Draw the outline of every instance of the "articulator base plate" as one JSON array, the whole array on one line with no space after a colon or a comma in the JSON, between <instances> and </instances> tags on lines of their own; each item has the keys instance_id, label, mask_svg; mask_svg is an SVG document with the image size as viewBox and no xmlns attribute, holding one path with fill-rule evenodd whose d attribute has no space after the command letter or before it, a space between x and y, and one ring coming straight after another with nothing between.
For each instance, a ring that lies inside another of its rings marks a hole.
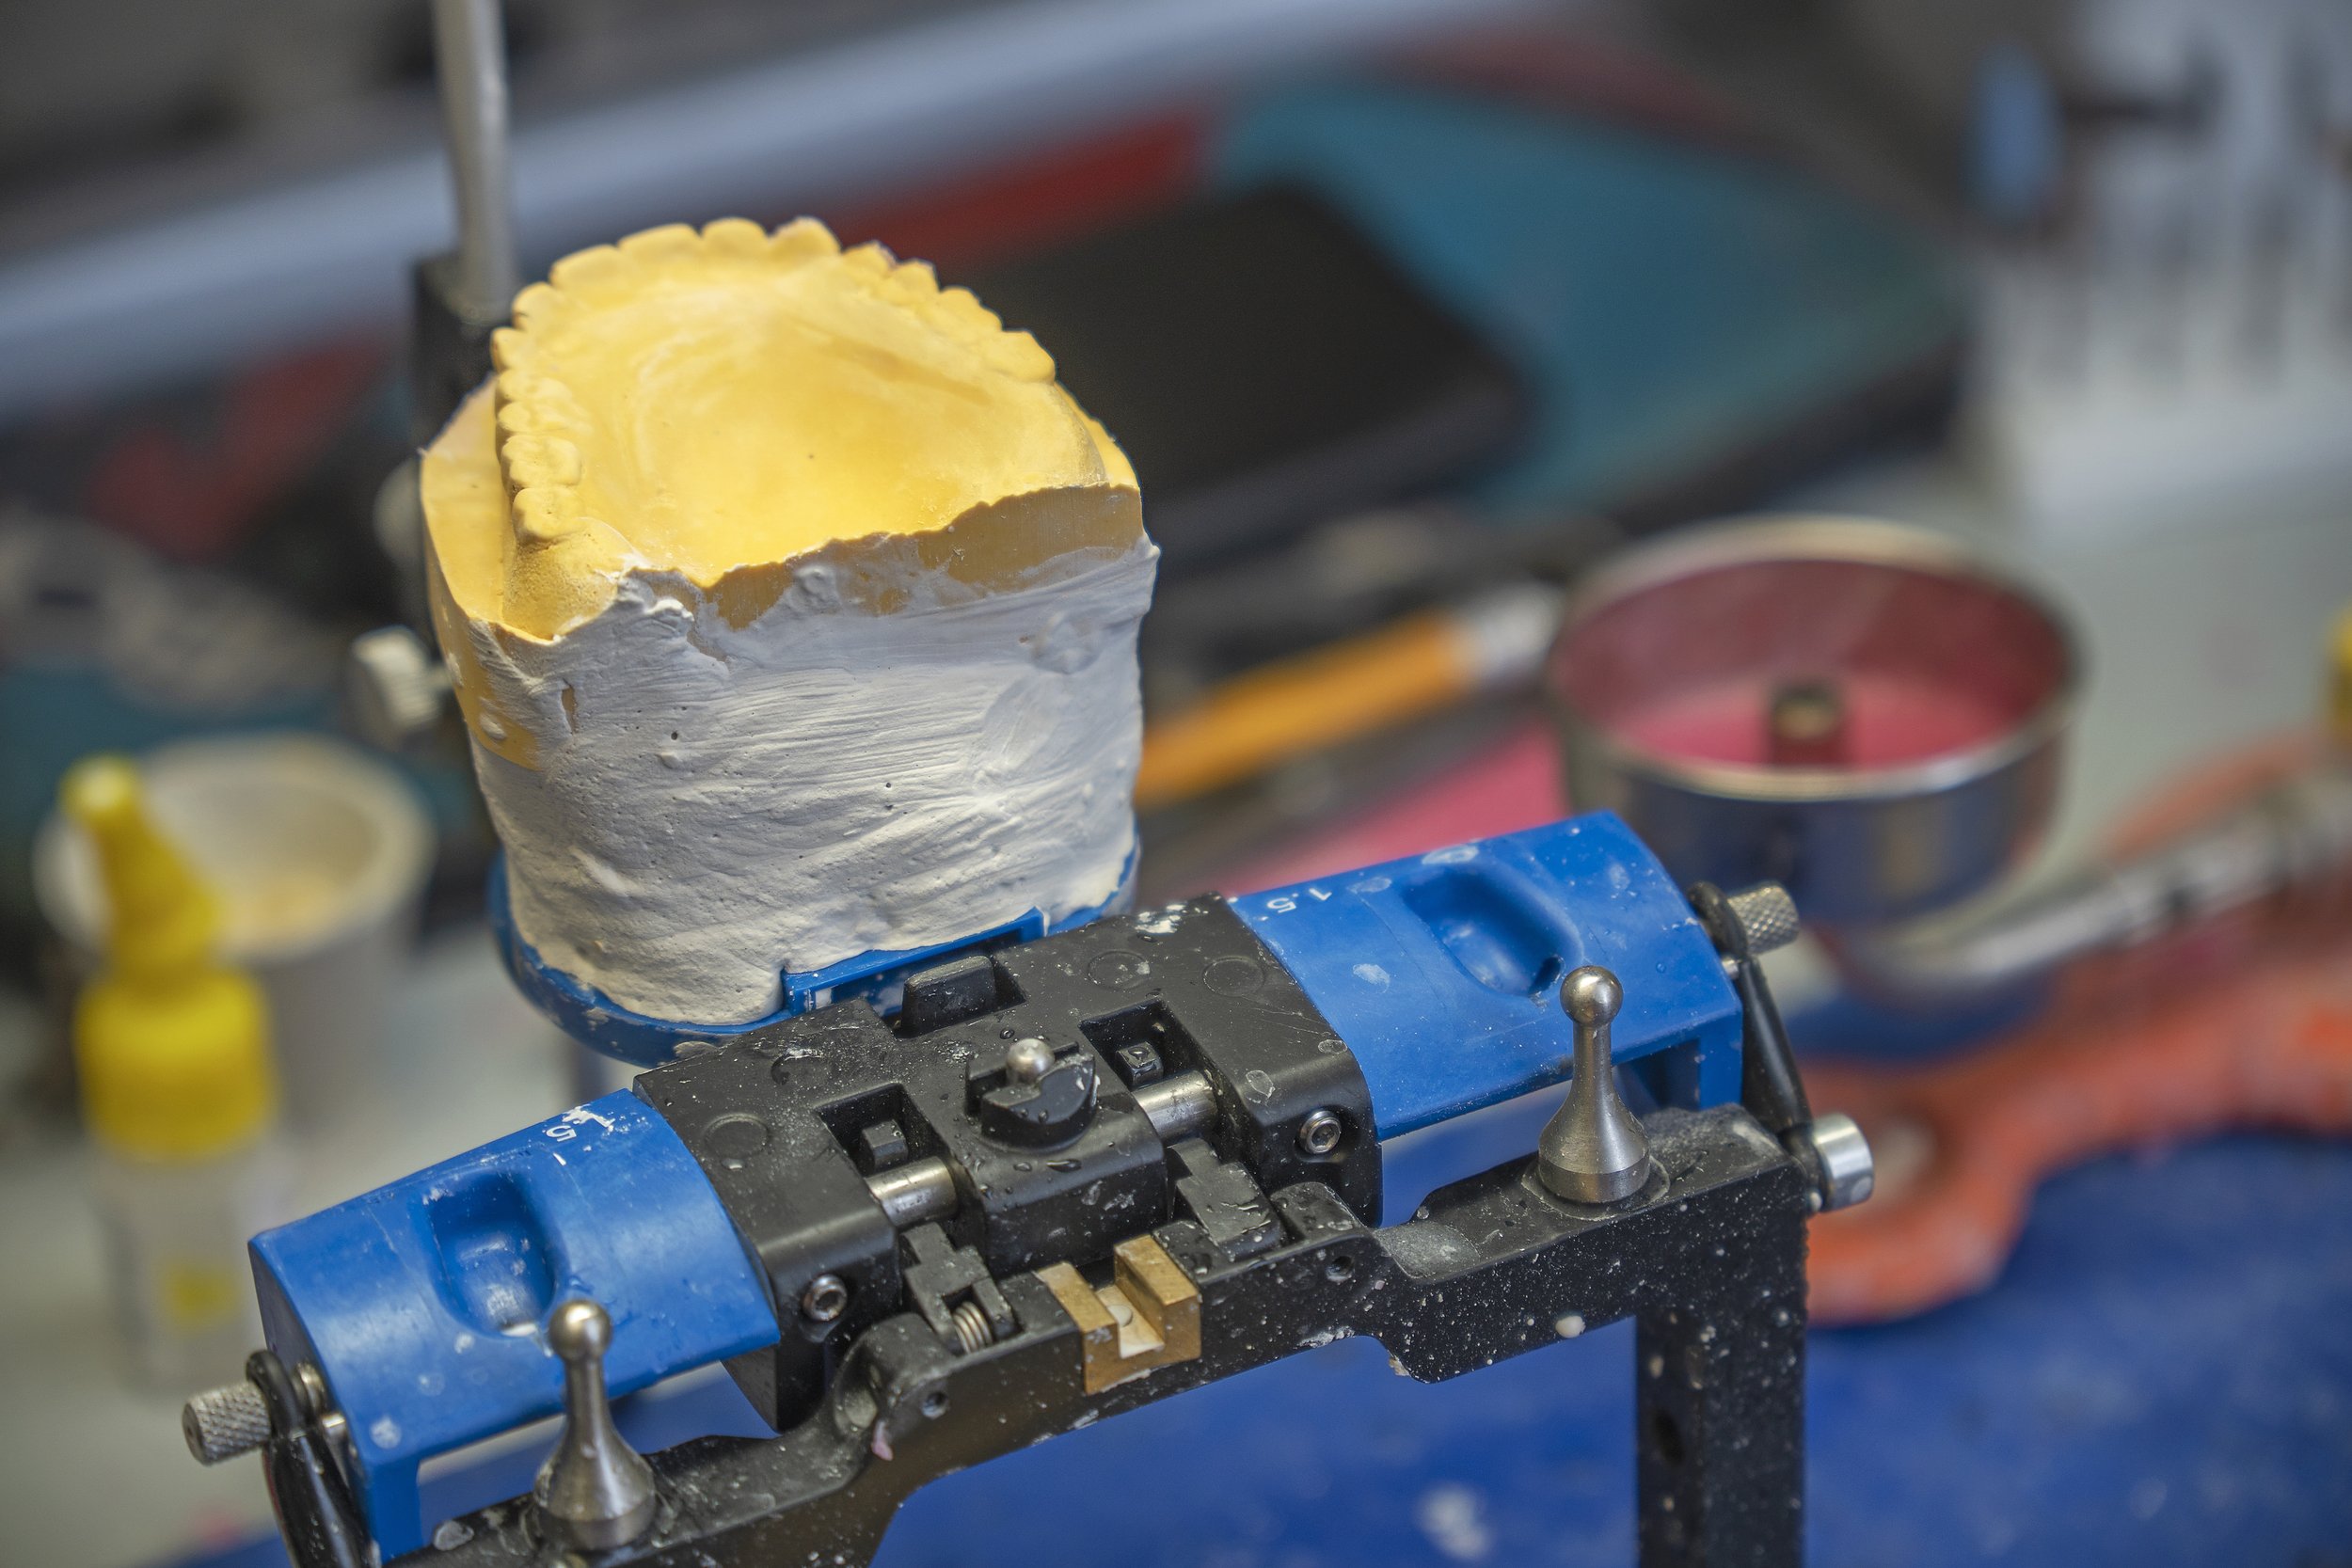
<instances>
[{"instance_id":1,"label":"articulator base plate","mask_svg":"<svg viewBox=\"0 0 2352 1568\"><path fill-rule=\"evenodd\" d=\"M1450 1378L1627 1316L1635 1318L1640 1552L1644 1564L1796 1564L1802 1554L1805 1226L1816 1190L1810 1174L1740 1107L1656 1113L1644 1124L1660 1171L1645 1193L1615 1210L1588 1209L1549 1196L1522 1159L1439 1191L1405 1225L1368 1228L1319 1182L1271 1194L1278 1227L1216 1238L1193 1219L1163 1226L1092 1289L1131 1319L1108 1343L1073 1318L1047 1270L996 1281L1014 1326L977 1343L944 1332L919 1311L888 1318L859 1338L820 1409L777 1439L702 1438L651 1456L661 1502L653 1528L635 1542L596 1557L597 1564L866 1563L900 1503L924 1482L1081 1425L1349 1335L1378 1338L1405 1372L1424 1382ZM521 1497L444 1526L438 1547L406 1560L445 1568L511 1568L548 1558L532 1506ZM1184 1359L1184 1295L1190 1287L1199 1352Z\"/></svg>"}]
</instances>

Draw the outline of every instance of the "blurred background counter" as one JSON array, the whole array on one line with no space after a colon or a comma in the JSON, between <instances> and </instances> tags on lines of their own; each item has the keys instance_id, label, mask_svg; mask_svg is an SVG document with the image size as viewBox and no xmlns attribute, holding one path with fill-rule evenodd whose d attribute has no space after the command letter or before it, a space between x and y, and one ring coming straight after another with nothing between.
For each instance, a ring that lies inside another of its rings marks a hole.
<instances>
[{"instance_id":1,"label":"blurred background counter","mask_svg":"<svg viewBox=\"0 0 2352 1568\"><path fill-rule=\"evenodd\" d=\"M2165 781L2317 721L2329 631L2352 585L2352 14L2325 3L2118 0L1986 5L1067 0L871 6L509 0L518 219L527 274L569 248L658 222L818 213L842 235L928 259L1054 351L1066 382L1135 457L1165 561L1145 657L1144 898L1268 885L1552 817L1565 802L1535 680L1565 585L1626 543L1749 509L1852 513L1925 525L1979 544L2046 585L2089 658L2058 815L2030 878L2080 862ZM343 730L342 654L354 634L417 613L416 521L386 479L414 448L402 373L410 266L450 236L424 0L236 5L22 4L0 58L0 1560L124 1568L248 1544L266 1525L255 1476L188 1462L168 1395L125 1386L62 1039L76 934L36 896L37 838L74 758L223 735ZM2329 1562L2352 1535L2352 1154L2326 1142L2247 1138L2093 1164L2050 1185L2001 1284L1903 1324L1816 1335L1812 1491L1817 1561ZM1406 1390L1358 1345L1142 1413L924 1495L883 1561L1095 1561L1115 1542L1152 1561L1627 1560L1632 1542L1615 1359L1547 1350L1517 1383ZM432 854L362 1081L305 1101L291 1135L298 1212L336 1201L583 1098L607 1081L512 990L480 924L490 843L456 725L428 712L381 767L430 825ZM1054 1533L1003 1500L1024 1477L1152 1473L1192 1505L1105 1491ZM1524 1140L1523 1108L1397 1151L1400 1189ZM1830 966L1803 947L1774 960L1792 1014L1833 990Z\"/></svg>"}]
</instances>

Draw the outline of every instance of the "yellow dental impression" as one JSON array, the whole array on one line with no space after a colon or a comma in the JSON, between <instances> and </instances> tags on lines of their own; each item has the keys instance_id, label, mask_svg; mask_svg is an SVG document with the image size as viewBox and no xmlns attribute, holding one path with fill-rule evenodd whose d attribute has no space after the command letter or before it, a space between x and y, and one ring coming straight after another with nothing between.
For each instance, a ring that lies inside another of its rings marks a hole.
<instances>
[{"instance_id":1,"label":"yellow dental impression","mask_svg":"<svg viewBox=\"0 0 2352 1568\"><path fill-rule=\"evenodd\" d=\"M878 245L842 251L824 226L804 218L771 234L745 220L659 229L570 256L516 299L514 326L495 336L496 378L467 403L423 458L422 483L444 648L465 646L458 620L545 642L601 612L629 572L667 574L707 597L734 626L749 626L819 556L846 610L888 614L905 603L910 574L933 570L982 593L1016 586L1073 548L1125 549L1142 536L1134 472L1117 447L1055 382L1052 358L1025 332L1009 331L965 289L942 289L925 262L897 262ZM476 705L482 689L459 659L459 695L484 744L529 766L531 746Z\"/></svg>"}]
</instances>

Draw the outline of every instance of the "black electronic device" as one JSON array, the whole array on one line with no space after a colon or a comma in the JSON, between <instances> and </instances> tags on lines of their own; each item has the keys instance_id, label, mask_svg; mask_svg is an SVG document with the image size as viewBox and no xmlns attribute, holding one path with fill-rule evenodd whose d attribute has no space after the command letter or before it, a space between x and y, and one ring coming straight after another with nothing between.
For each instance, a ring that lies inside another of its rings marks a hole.
<instances>
[{"instance_id":1,"label":"black electronic device","mask_svg":"<svg viewBox=\"0 0 2352 1568\"><path fill-rule=\"evenodd\" d=\"M1528 401L1519 377L1498 351L1393 264L1359 228L1319 197L1295 184L1272 184L1210 197L959 278L1009 323L1051 346L1062 383L1111 433L1136 467L1149 523L1171 573L1282 543L1333 515L1423 490L1505 452L1523 425Z\"/></svg>"}]
</instances>

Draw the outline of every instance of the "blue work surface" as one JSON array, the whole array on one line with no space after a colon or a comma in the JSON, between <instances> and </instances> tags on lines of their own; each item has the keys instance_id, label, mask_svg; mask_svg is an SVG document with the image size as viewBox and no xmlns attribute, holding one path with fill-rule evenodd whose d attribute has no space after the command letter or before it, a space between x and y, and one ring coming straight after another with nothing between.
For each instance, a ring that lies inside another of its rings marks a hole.
<instances>
[{"instance_id":1,"label":"blue work surface","mask_svg":"<svg viewBox=\"0 0 2352 1568\"><path fill-rule=\"evenodd\" d=\"M2244 1137L2155 1158L2109 1160L2060 1177L2043 1190L2010 1270L1994 1292L1899 1326L1817 1333L1811 1345L1811 1543L1816 1568L2006 1564L2336 1568L2352 1563L2352 1147ZM1391 1375L1376 1344L1346 1341L1011 1455L918 1493L884 1544L881 1568L1273 1568L1459 1561L1625 1567L1632 1563L1631 1326L1620 1324L1443 1386L1420 1386ZM1549 1104L1517 1105L1412 1141L1391 1164L1398 1200L1490 1150L1531 1136ZM688 1411L656 1407L640 1441L675 1442ZM690 1402L750 1418L723 1386ZM509 1492L526 1486L536 1454L506 1465ZM281 1560L274 1545L229 1560L254 1568Z\"/></svg>"}]
</instances>

